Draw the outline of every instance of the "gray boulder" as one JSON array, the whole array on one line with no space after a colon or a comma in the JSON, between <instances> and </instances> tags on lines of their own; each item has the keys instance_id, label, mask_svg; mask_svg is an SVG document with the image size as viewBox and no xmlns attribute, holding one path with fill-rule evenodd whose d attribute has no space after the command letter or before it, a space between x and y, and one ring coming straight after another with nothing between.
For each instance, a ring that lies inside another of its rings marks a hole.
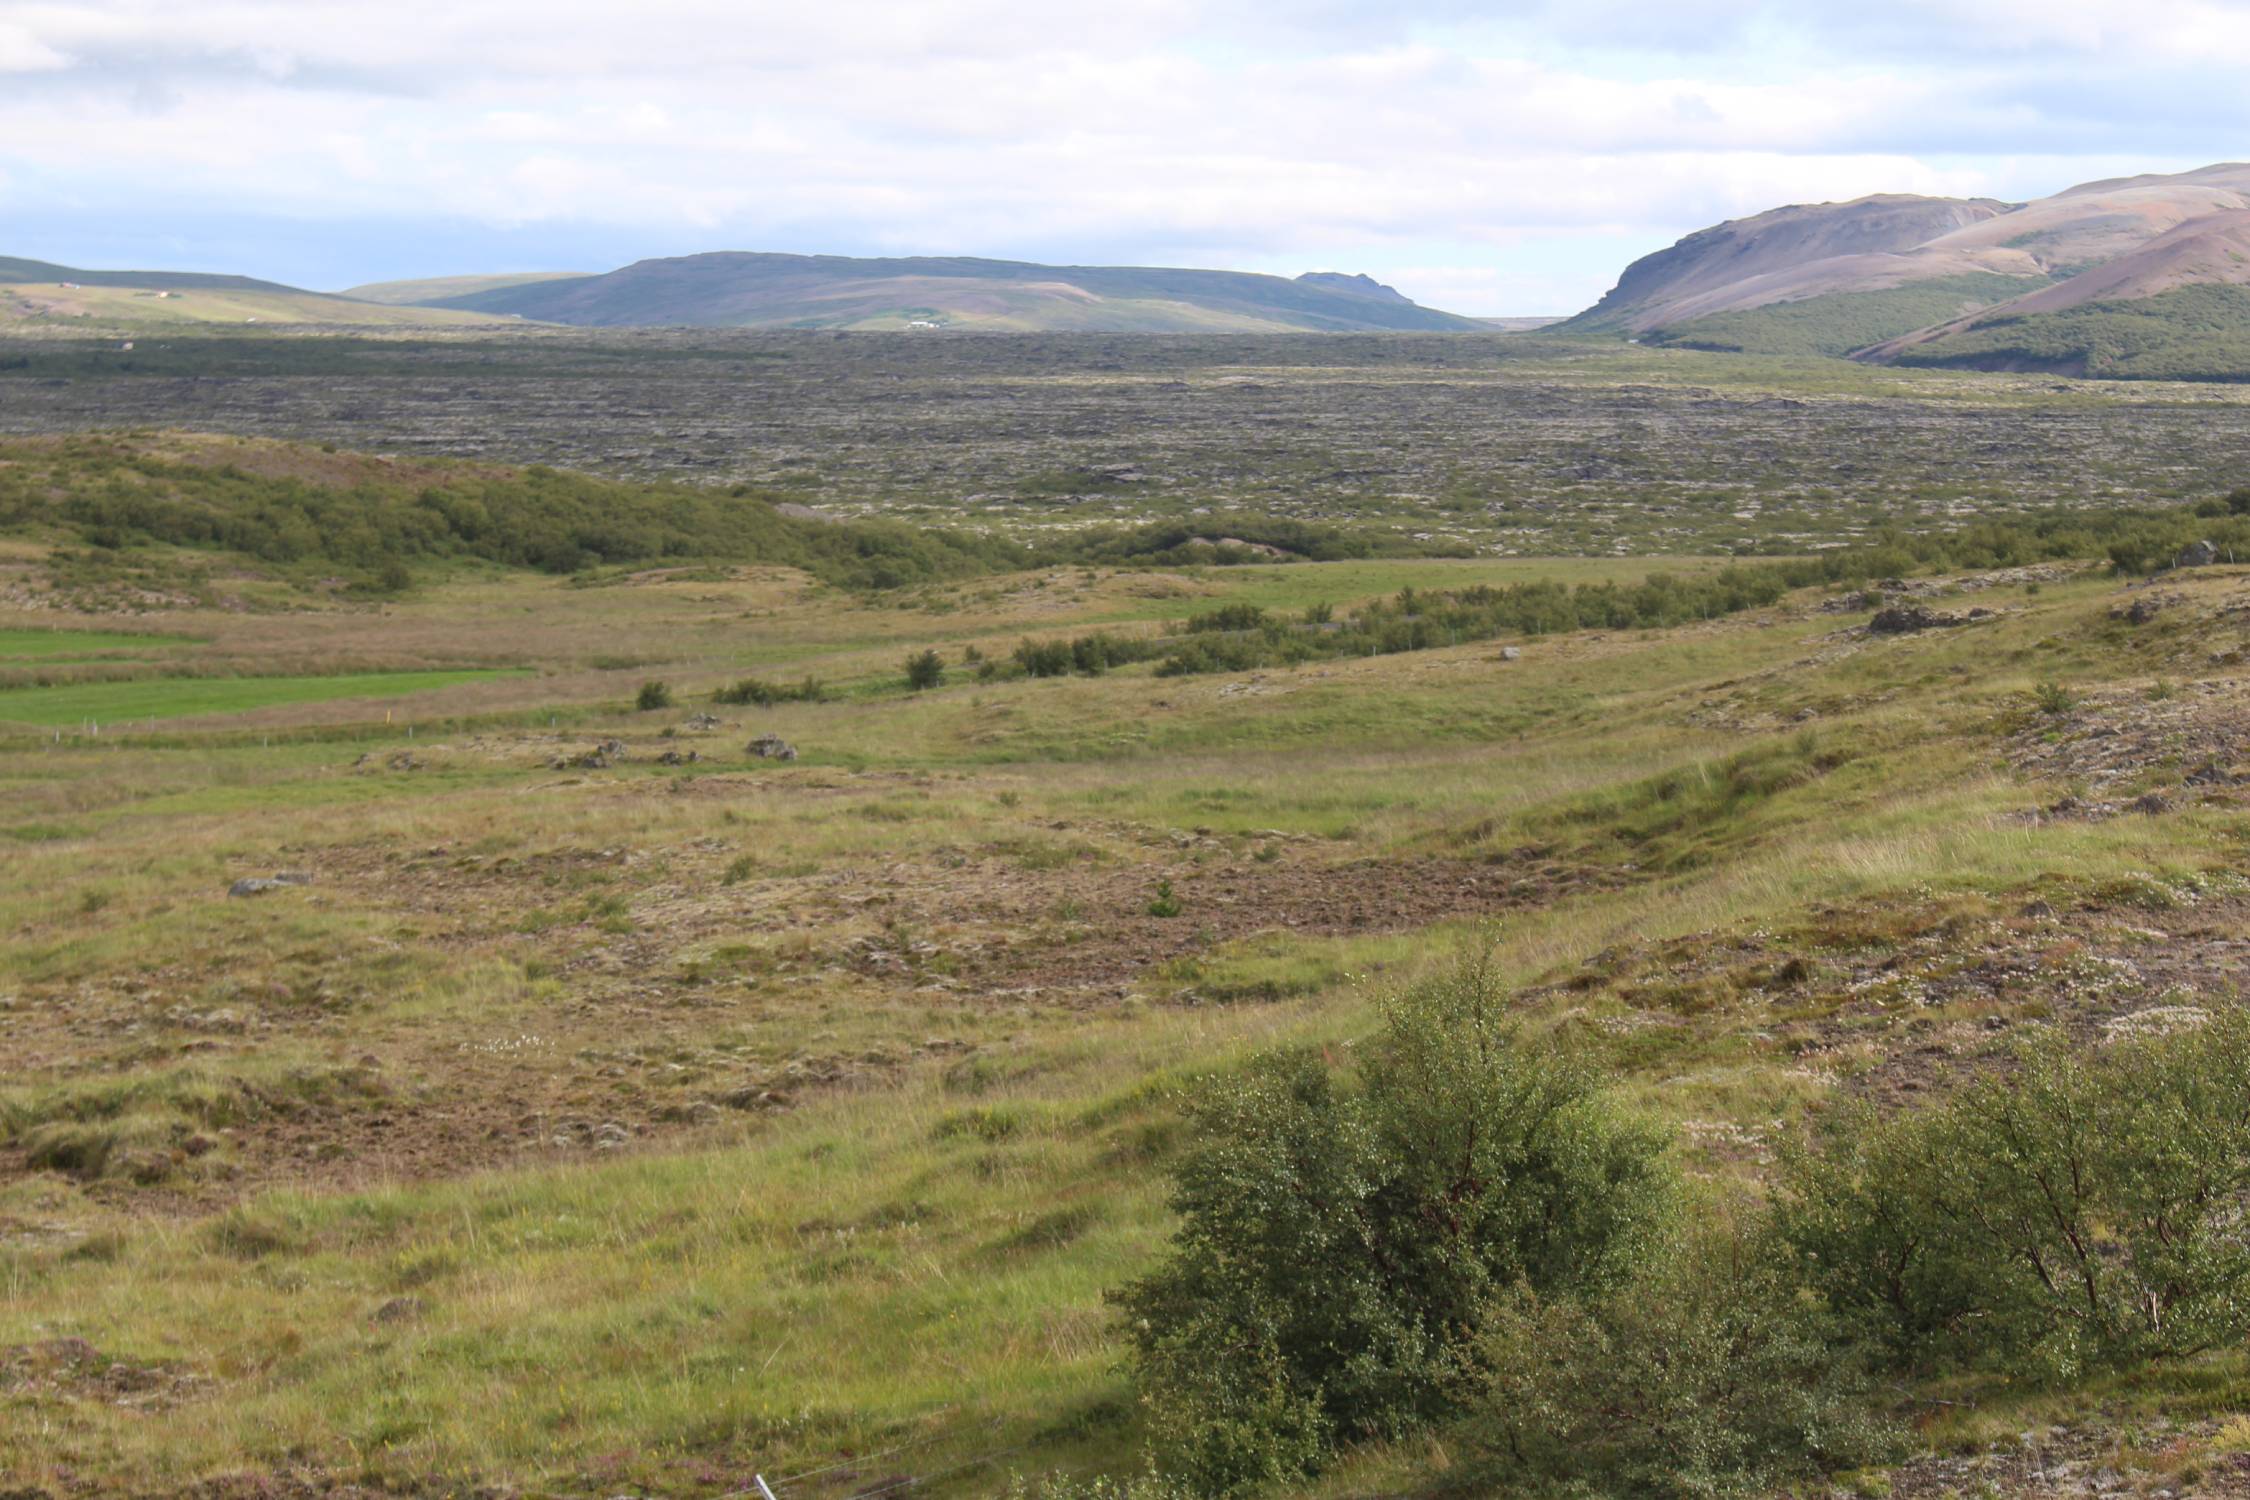
<instances>
[{"instance_id":1,"label":"gray boulder","mask_svg":"<svg viewBox=\"0 0 2250 1500\"><path fill-rule=\"evenodd\" d=\"M249 877L237 880L229 888L228 895L232 898L246 898L286 889L308 886L312 883L312 876L301 872L278 872L269 877Z\"/></svg>"},{"instance_id":2,"label":"gray boulder","mask_svg":"<svg viewBox=\"0 0 2250 1500\"><path fill-rule=\"evenodd\" d=\"M751 741L746 748L750 755L757 758L778 760L788 762L798 758L797 748L770 731L761 734Z\"/></svg>"},{"instance_id":3,"label":"gray boulder","mask_svg":"<svg viewBox=\"0 0 2250 1500\"><path fill-rule=\"evenodd\" d=\"M2178 568L2193 568L2209 566L2217 561L2219 555L2217 546L2207 539L2195 541L2180 552L2175 559L2174 566Z\"/></svg>"}]
</instances>

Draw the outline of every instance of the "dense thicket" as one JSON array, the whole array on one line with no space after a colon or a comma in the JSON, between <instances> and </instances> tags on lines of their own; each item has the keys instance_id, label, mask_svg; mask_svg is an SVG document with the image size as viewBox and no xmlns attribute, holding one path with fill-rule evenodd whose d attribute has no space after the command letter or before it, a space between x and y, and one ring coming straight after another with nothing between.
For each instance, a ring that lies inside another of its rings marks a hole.
<instances>
[{"instance_id":1,"label":"dense thicket","mask_svg":"<svg viewBox=\"0 0 2250 1500\"><path fill-rule=\"evenodd\" d=\"M1153 526L1078 534L1034 548L1001 539L880 520L836 522L784 514L757 491L627 483L538 467L520 470L454 468L437 484L380 483L373 465L346 455L327 479L253 473L240 466L168 461L108 439L18 450L0 468L0 528L61 530L89 548L112 550L154 543L240 554L284 569L303 566L350 574L375 587L405 588L417 566L444 559L471 559L562 574L605 566L697 562L759 562L798 567L841 587L883 589L1047 564L1179 565L1271 562L1276 547L1289 557L1331 560L1387 553L1432 554L1444 547L1248 515Z\"/></svg>"},{"instance_id":2,"label":"dense thicket","mask_svg":"<svg viewBox=\"0 0 2250 1500\"><path fill-rule=\"evenodd\" d=\"M400 584L399 569L435 559L472 559L563 574L606 564L712 561L772 563L802 568L827 581L848 587L885 588L1030 564L1030 554L1016 544L877 521L834 524L786 516L750 492L629 484L536 467L518 471L453 470L442 483L409 489L364 482L346 485L254 474L235 466L169 462L90 440L48 451L35 461L0 467L0 529L57 525L97 549L157 543L243 554L281 567L308 563Z\"/></svg>"},{"instance_id":3,"label":"dense thicket","mask_svg":"<svg viewBox=\"0 0 2250 1500\"><path fill-rule=\"evenodd\" d=\"M2043 369L2100 378L2234 382L2250 380L2250 287L2203 283L2128 301L2092 303L2051 313L1999 315L1981 319L1960 332L1902 351L1895 362L1912 366L2010 370Z\"/></svg>"},{"instance_id":4,"label":"dense thicket","mask_svg":"<svg viewBox=\"0 0 2250 1500\"><path fill-rule=\"evenodd\" d=\"M1837 357L1955 319L1965 308L1990 306L2052 284L2047 277L2020 278L1987 273L1971 273L1882 290L1833 294L1712 315L1643 335L1643 342L1722 352Z\"/></svg>"}]
</instances>

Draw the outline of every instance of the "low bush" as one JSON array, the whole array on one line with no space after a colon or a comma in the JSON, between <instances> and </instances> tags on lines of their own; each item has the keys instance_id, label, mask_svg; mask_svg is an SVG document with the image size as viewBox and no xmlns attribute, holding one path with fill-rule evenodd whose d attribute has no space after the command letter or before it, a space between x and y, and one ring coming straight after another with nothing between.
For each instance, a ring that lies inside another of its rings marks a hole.
<instances>
[{"instance_id":1,"label":"low bush","mask_svg":"<svg viewBox=\"0 0 2250 1500\"><path fill-rule=\"evenodd\" d=\"M1491 1383L1458 1435L1464 1454L1506 1494L1613 1494L1670 1498L1768 1494L1790 1483L1888 1458L1897 1448L1897 1433L1873 1401L1865 1362L1835 1345L1827 1321L1758 1243L1723 1231L1684 1235L1631 1284L1595 1297L1549 1299L1523 1289L1501 1301L1488 1318L1480 1351Z\"/></svg>"},{"instance_id":2,"label":"low bush","mask_svg":"<svg viewBox=\"0 0 2250 1500\"><path fill-rule=\"evenodd\" d=\"M942 686L945 673L944 665L936 650L925 650L908 658L904 668L908 689L919 692Z\"/></svg>"},{"instance_id":3,"label":"low bush","mask_svg":"<svg viewBox=\"0 0 2250 1500\"><path fill-rule=\"evenodd\" d=\"M1770 1206L1689 1217L1664 1212L1676 1190L1657 1139L1621 1121L1579 1066L1513 1036L1488 971L1472 962L1389 1003L1380 1034L1343 1075L1308 1050L1273 1054L1193 1102L1194 1143L1173 1168L1180 1227L1168 1260L1120 1293L1145 1408L1165 1474L1203 1496L1288 1485L1323 1466L1338 1445L1440 1427L1465 1479L1496 1493L1684 1497L1767 1494L1896 1456L1902 1436L1877 1377L1940 1376L1989 1368L2054 1383L2242 1343L2250 1334L2250 1011L2228 1011L2198 1030L2082 1051L2056 1035L1939 1101L1883 1119L1866 1107L1843 1108L1786 1160Z\"/></svg>"},{"instance_id":4,"label":"low bush","mask_svg":"<svg viewBox=\"0 0 2250 1500\"><path fill-rule=\"evenodd\" d=\"M1479 1387L1480 1336L1496 1300L1521 1286L1541 1295L1603 1291L1627 1278L1671 1191L1658 1138L1621 1120L1581 1065L1518 1040L1507 1021L1504 997L1485 963L1465 961L1449 974L1406 991L1387 1005L1381 1032L1346 1079L1309 1050L1277 1053L1193 1104L1198 1143L1176 1170L1174 1203L1183 1220L1168 1260L1120 1294L1153 1427L1170 1467L1204 1494L1229 1494L1310 1472L1337 1441L1397 1436L1458 1413Z\"/></svg>"},{"instance_id":5,"label":"low bush","mask_svg":"<svg viewBox=\"0 0 2250 1500\"><path fill-rule=\"evenodd\" d=\"M1854 1111L1837 1118L1820 1148L1797 1153L1785 1171L1776 1227L1805 1283L1828 1299L1851 1336L1902 1366L1928 1368L1994 1366L2055 1380L2240 1341L2250 1333L2250 1017L2233 1010L2197 1032L2110 1046L2088 1058L2057 1037L2029 1048L2010 1072L1973 1082L1943 1103L1884 1121Z\"/></svg>"}]
</instances>

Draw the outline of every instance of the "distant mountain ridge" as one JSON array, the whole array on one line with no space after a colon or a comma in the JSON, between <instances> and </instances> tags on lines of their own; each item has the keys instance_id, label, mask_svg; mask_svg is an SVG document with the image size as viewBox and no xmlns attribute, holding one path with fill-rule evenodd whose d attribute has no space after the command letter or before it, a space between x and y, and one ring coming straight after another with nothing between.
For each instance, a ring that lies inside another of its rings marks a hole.
<instances>
[{"instance_id":1,"label":"distant mountain ridge","mask_svg":"<svg viewBox=\"0 0 2250 1500\"><path fill-rule=\"evenodd\" d=\"M1879 195L1842 203L1790 206L1702 230L1629 266L1611 292L1572 324L1588 330L1621 329L1638 333L1722 312L1794 298L1814 290L1834 290L1823 281L1872 283L1890 275L1904 277L1904 257L1935 238L2004 215L2011 207L1997 201Z\"/></svg>"},{"instance_id":2,"label":"distant mountain ridge","mask_svg":"<svg viewBox=\"0 0 2250 1500\"><path fill-rule=\"evenodd\" d=\"M127 331L214 324L262 324L275 326L372 327L463 326L493 322L490 316L463 311L392 305L309 291L248 276L153 270L93 270L16 257L0 256L0 323Z\"/></svg>"},{"instance_id":3,"label":"distant mountain ridge","mask_svg":"<svg viewBox=\"0 0 2250 1500\"><path fill-rule=\"evenodd\" d=\"M1170 331L1472 331L1484 326L1474 319L1425 308L1369 277L1322 271L1294 279L1264 274L1179 268L1057 266L966 257L852 257L751 252L716 252L641 261L602 275L548 278L435 297L416 304L583 326L683 326L832 329L958 328L995 330Z\"/></svg>"},{"instance_id":4,"label":"distant mountain ridge","mask_svg":"<svg viewBox=\"0 0 2250 1500\"><path fill-rule=\"evenodd\" d=\"M1702 230L1629 266L1609 295L1564 326L1574 331L1626 333L1650 342L1763 352L1847 354L1871 362L1946 363L2095 374L2120 373L2101 335L2107 316L2086 310L2169 299L2134 311L2132 341L2139 374L2188 373L2208 379L2250 377L2250 365L2230 350L2250 345L2250 164L2224 163L2180 174L2153 174L2084 184L2026 204L1885 194L1842 203L1791 206ZM2190 298L2173 295L2193 289L2220 289ZM2072 313L2068 332L2052 320ZM1996 342L1995 328L2016 330Z\"/></svg>"},{"instance_id":5,"label":"distant mountain ridge","mask_svg":"<svg viewBox=\"0 0 2250 1500\"><path fill-rule=\"evenodd\" d=\"M299 293L299 289L268 281L235 275L162 271L88 270L23 258L0 256L0 284L74 283L79 286L123 288L141 290L209 290Z\"/></svg>"}]
</instances>

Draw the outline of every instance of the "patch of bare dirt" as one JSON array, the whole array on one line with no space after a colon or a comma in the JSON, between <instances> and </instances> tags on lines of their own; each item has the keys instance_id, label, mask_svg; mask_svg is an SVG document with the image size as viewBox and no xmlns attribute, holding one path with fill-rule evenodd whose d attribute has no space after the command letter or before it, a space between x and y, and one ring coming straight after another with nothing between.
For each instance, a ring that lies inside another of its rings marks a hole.
<instances>
[{"instance_id":1,"label":"patch of bare dirt","mask_svg":"<svg viewBox=\"0 0 2250 1500\"><path fill-rule=\"evenodd\" d=\"M62 1338L0 1348L0 1395L11 1405L37 1406L58 1401L96 1401L137 1411L164 1412L210 1392L215 1383L209 1378L169 1362L135 1363L110 1356L82 1338Z\"/></svg>"},{"instance_id":2,"label":"patch of bare dirt","mask_svg":"<svg viewBox=\"0 0 2250 1500\"><path fill-rule=\"evenodd\" d=\"M2006 738L2005 754L2018 774L2076 785L2070 804L2048 810L2053 815L2082 818L2114 815L2125 810L2162 811L2156 804L2130 810L2132 800L2152 792L2166 802L2239 801L2250 778L2250 685L2232 677L2172 684L2161 691L2110 689L2084 695L2061 712L2039 714Z\"/></svg>"},{"instance_id":3,"label":"patch of bare dirt","mask_svg":"<svg viewBox=\"0 0 2250 1500\"><path fill-rule=\"evenodd\" d=\"M1624 1039L1669 1031L1709 1038L1735 1033L1812 1077L1891 1104L1943 1086L1950 1075L2005 1060L2015 1042L2039 1028L2059 1026L2090 1044L2200 1023L2211 1008L2241 1003L2250 965L2250 895L2229 881L2198 889L2143 877L2073 899L2033 897L1989 906L1931 899L1918 905L1828 910L1789 930L1696 934L1652 947L1611 950L1527 993L1527 1002L1588 1005L1589 1025Z\"/></svg>"},{"instance_id":4,"label":"patch of bare dirt","mask_svg":"<svg viewBox=\"0 0 2250 1500\"><path fill-rule=\"evenodd\" d=\"M2220 1424L2213 1422L2183 1425L2160 1419L2137 1419L2128 1424L2120 1419L2098 1419L2071 1426L2044 1426L2025 1430L2014 1444L1966 1454L1928 1455L1911 1460L1890 1471L1890 1500L1953 1500L1966 1496L2008 1497L2012 1500L2055 1500L2085 1496L2143 1497L2147 1500L2206 1500L2250 1496L2250 1453L2209 1453L2208 1447Z\"/></svg>"},{"instance_id":5,"label":"patch of bare dirt","mask_svg":"<svg viewBox=\"0 0 2250 1500\"><path fill-rule=\"evenodd\" d=\"M909 840L911 852L884 862L840 858L798 869L737 835L504 850L365 839L290 851L310 882L251 900L364 914L367 943L276 951L256 942L164 957L130 973L32 986L0 1008L0 1040L27 1068L59 1081L155 1064L185 1079L181 1122L164 1138L134 1140L136 1170L72 1169L93 1198L155 1211L199 1212L274 1182L346 1183L449 1175L532 1159L637 1149L787 1109L811 1094L879 1087L1012 1035L1029 1020L1144 998L1172 1000L1182 981L1165 966L1255 934L1383 934L1531 906L1624 878L1523 853L1493 860L1351 858L1332 842L1272 831L1239 837L1089 820L1026 824L1006 838L967 846ZM917 775L847 776L819 772L661 781L588 778L583 795L646 800L679 796L818 800L840 819L926 819L940 787ZM438 1002L409 1018L367 1022L397 989L439 974L473 976L491 998ZM31 1170L22 1143L0 1154L0 1180ZM855 1012L848 1031L826 1032L818 1015L839 1004ZM518 758L527 745L497 742L456 752ZM216 1110L192 1090L211 1080L232 1091Z\"/></svg>"}]
</instances>

